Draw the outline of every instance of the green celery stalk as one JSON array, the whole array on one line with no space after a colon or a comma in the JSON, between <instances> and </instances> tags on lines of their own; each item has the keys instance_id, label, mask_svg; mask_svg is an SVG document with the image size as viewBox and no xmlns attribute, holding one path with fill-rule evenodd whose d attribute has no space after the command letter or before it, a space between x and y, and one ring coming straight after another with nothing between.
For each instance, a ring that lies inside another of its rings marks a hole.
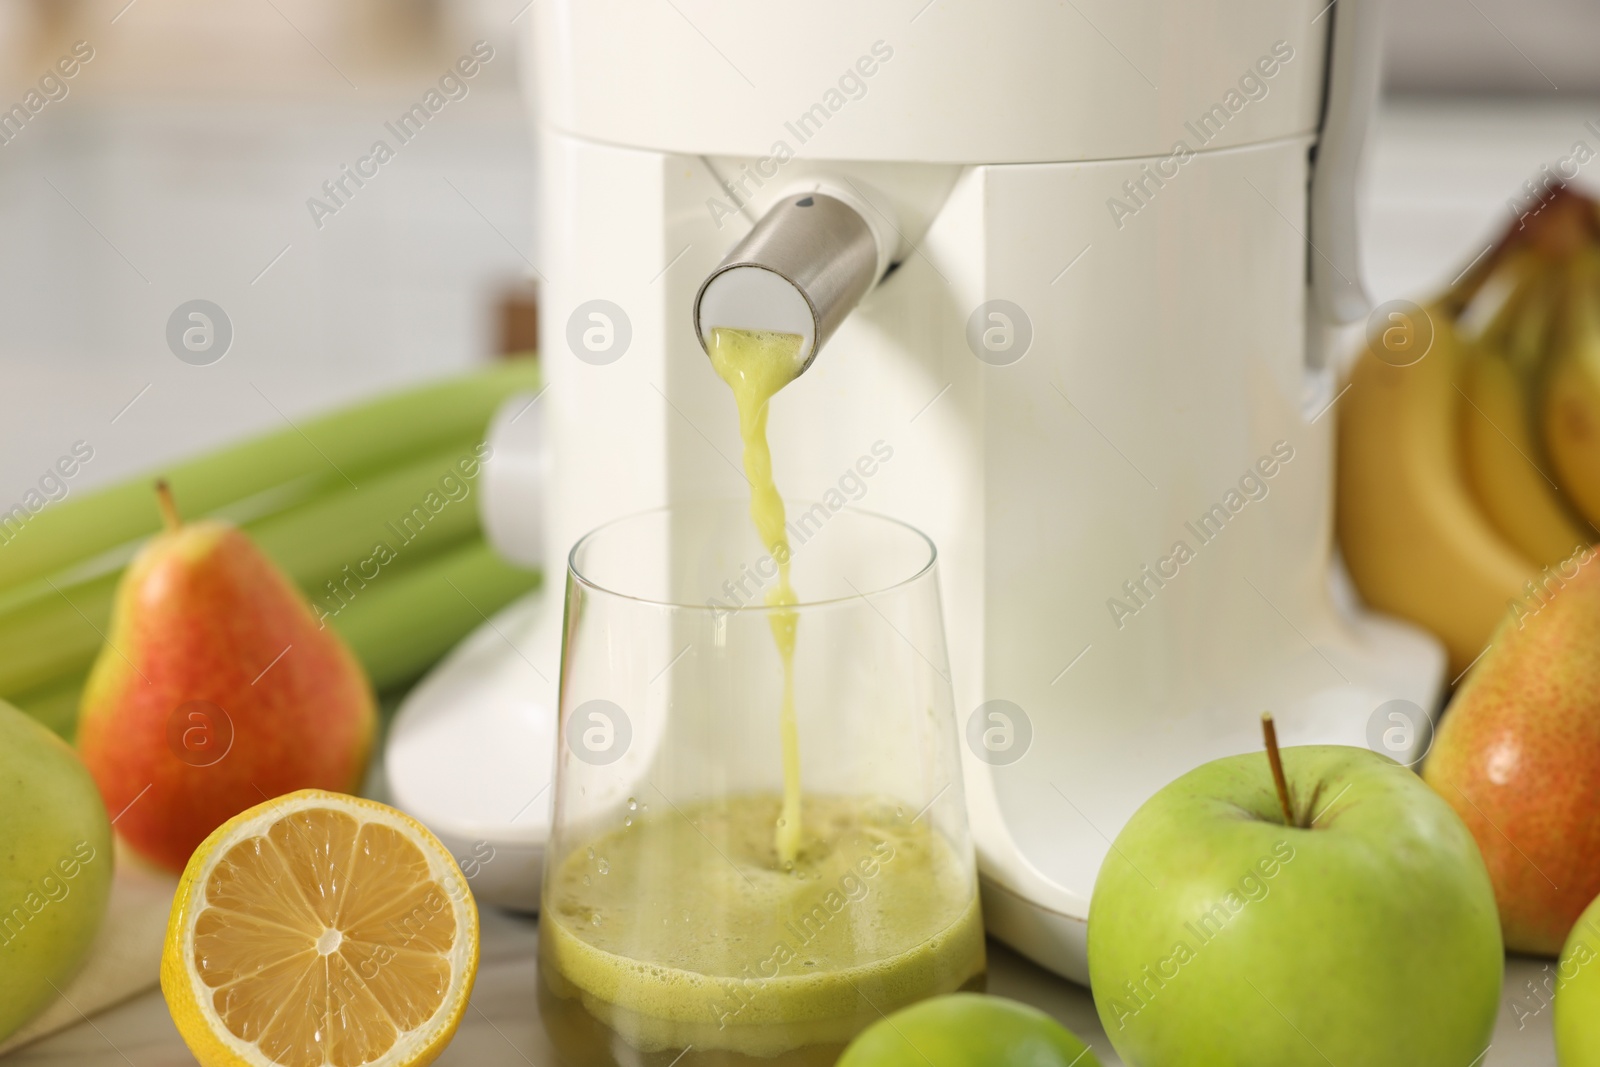
<instances>
[{"instance_id":1,"label":"green celery stalk","mask_svg":"<svg viewBox=\"0 0 1600 1067\"><path fill-rule=\"evenodd\" d=\"M540 574L505 563L485 542L477 539L406 574L376 583L353 598L331 622L363 662L377 690L383 691L415 680L489 616L540 584Z\"/></svg>"},{"instance_id":2,"label":"green celery stalk","mask_svg":"<svg viewBox=\"0 0 1600 1067\"><path fill-rule=\"evenodd\" d=\"M163 471L187 514L196 518L234 509L233 519L244 521L289 509L329 491L349 490L409 459L483 433L496 407L512 393L537 388L538 372L532 360L517 360L442 382L435 382L302 421L278 431L169 467ZM161 524L150 494L151 474L38 510L37 514L0 513L0 591L112 555L105 571L124 565L135 543L155 532Z\"/></svg>"},{"instance_id":3,"label":"green celery stalk","mask_svg":"<svg viewBox=\"0 0 1600 1067\"><path fill-rule=\"evenodd\" d=\"M82 689L86 681L86 675L78 673L57 681L45 687L17 695L9 701L20 710L33 717L70 742L74 735Z\"/></svg>"},{"instance_id":4,"label":"green celery stalk","mask_svg":"<svg viewBox=\"0 0 1600 1067\"><path fill-rule=\"evenodd\" d=\"M86 672L102 644L102 634L107 632L119 574L109 574L54 592L0 617L0 696L15 702L17 695L32 690L49 688L68 677Z\"/></svg>"},{"instance_id":5,"label":"green celery stalk","mask_svg":"<svg viewBox=\"0 0 1600 1067\"><path fill-rule=\"evenodd\" d=\"M329 612L373 584L381 584L435 556L479 535L478 495L481 490L481 474L470 480L461 475L458 463L476 463L472 442L465 442L369 481L361 490L332 494L311 505L246 527L259 546L299 583L315 605ZM452 500L442 482L458 495Z\"/></svg>"}]
</instances>

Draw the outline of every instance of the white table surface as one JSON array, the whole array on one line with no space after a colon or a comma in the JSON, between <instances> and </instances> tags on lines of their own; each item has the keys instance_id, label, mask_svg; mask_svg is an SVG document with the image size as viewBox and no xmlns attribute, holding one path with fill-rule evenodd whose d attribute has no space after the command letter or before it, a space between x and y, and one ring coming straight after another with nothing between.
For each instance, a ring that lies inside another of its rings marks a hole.
<instances>
[{"instance_id":1,"label":"white table surface","mask_svg":"<svg viewBox=\"0 0 1600 1067\"><path fill-rule=\"evenodd\" d=\"M1482 249L1506 220L1505 203L1521 181L1583 139L1600 140L1584 123L1600 119L1600 102L1575 98L1556 104L1538 102L1400 103L1383 111L1370 159L1369 193L1364 211L1368 284L1376 300L1416 295L1446 280ZM533 921L485 910L482 965L471 1008L459 1035L438 1063L479 1067L558 1064L541 1031L536 1008ZM154 990L6 1057L6 1067L70 1064L76 1067L154 1067L192 1063L167 1014L159 992ZM1489 1067L1538 1067L1555 1063L1548 1010L1533 989L1543 980L1545 961L1512 959L1508 966L1498 1029L1485 1063ZM1088 991L1041 971L1001 946L992 945L989 990L1042 1006L1088 1042L1107 1067L1119 1063L1097 1021ZM29 424L39 429L60 419L70 425L84 417L85 389L31 391ZM291 408L319 406L316 365L293 370L293 348L284 348L276 366ZM118 455L118 472L139 467L173 445L152 440L127 444L145 456ZM120 402L131 379L88 390L99 404ZM30 453L4 474L21 481L36 464ZM48 434L39 434L34 451L56 447ZM1580 180L1592 184L1600 172L1597 161ZM446 361L460 359L458 341ZM278 245L265 241L267 256Z\"/></svg>"},{"instance_id":2,"label":"white table surface","mask_svg":"<svg viewBox=\"0 0 1600 1067\"><path fill-rule=\"evenodd\" d=\"M437 1062L442 1067L557 1067L560 1063L543 1032L537 1008L535 963L536 921L486 909L482 915L482 954L479 974L469 1010L455 1040ZM1 1061L8 1067L67 1065L78 1067L174 1067L193 1063L166 1011L160 992L152 991L18 1051ZM1088 991L1043 971L997 943L991 942L988 990L1042 1007L1088 1043L1105 1067L1121 1064L1100 1026ZM1544 961L1513 959L1509 964L1498 1030L1483 1067L1546 1067L1555 1063L1547 1008L1519 1024L1513 1001L1520 992L1530 1012L1535 1001L1525 993L1523 982L1539 980Z\"/></svg>"}]
</instances>

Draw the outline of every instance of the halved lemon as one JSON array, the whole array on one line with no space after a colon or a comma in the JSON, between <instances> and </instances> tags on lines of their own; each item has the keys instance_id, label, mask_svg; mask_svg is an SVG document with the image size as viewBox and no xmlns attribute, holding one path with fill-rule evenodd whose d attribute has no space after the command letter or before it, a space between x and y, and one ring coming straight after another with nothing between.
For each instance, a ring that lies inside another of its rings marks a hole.
<instances>
[{"instance_id":1,"label":"halved lemon","mask_svg":"<svg viewBox=\"0 0 1600 1067\"><path fill-rule=\"evenodd\" d=\"M416 820L377 802L317 790L304 790L267 801L236 816L213 832L192 855L180 882L169 921L160 982L172 1017L190 1050L204 1067L348 1067L428 1064L449 1044L465 1011L479 960L478 916L467 882L443 845Z\"/></svg>"}]
</instances>

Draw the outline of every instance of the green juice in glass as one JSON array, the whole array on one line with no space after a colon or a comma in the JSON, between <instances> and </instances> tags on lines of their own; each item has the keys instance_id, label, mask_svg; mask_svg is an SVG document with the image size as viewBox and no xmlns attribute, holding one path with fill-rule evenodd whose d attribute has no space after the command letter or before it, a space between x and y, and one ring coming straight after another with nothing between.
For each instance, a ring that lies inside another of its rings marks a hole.
<instances>
[{"instance_id":1,"label":"green juice in glass","mask_svg":"<svg viewBox=\"0 0 1600 1067\"><path fill-rule=\"evenodd\" d=\"M558 1049L571 1065L831 1065L852 1037L883 1014L932 995L981 987L986 962L982 926L973 872L937 830L887 801L807 795L802 804L803 829L791 870L779 861L773 832L783 798L772 794L728 797L704 806L650 813L569 853L549 880L540 923L541 1013Z\"/></svg>"},{"instance_id":2,"label":"green juice in glass","mask_svg":"<svg viewBox=\"0 0 1600 1067\"><path fill-rule=\"evenodd\" d=\"M547 879L540 924L540 1005L546 1028L570 1067L696 1067L755 1064L831 1067L850 1038L883 1015L928 996L982 986L986 961L974 870L937 830L892 801L861 797L802 795L792 659L798 634L783 503L774 483L766 437L767 403L800 372L800 336L717 328L708 347L713 367L732 389L738 411L754 526L779 569L767 602L782 669L780 711L782 793L725 797L699 805L641 814L564 855Z\"/></svg>"}]
</instances>

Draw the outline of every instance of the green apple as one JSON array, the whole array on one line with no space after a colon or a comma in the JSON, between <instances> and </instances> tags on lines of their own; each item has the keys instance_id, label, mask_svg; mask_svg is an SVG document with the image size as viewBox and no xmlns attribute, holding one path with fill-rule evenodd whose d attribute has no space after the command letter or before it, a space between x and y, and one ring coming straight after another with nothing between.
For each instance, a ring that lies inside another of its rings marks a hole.
<instances>
[{"instance_id":1,"label":"green apple","mask_svg":"<svg viewBox=\"0 0 1600 1067\"><path fill-rule=\"evenodd\" d=\"M970 993L958 993L925 1000L893 1013L866 1029L851 1043L837 1062L837 1067L1098 1067L1099 1062L1080 1040L1042 1011L1002 997Z\"/></svg>"},{"instance_id":2,"label":"green apple","mask_svg":"<svg viewBox=\"0 0 1600 1067\"><path fill-rule=\"evenodd\" d=\"M97 788L73 749L40 723L0 701L0 1040L13 1033L49 1002L83 962L102 921L110 893L113 865L111 826Z\"/></svg>"},{"instance_id":3,"label":"green apple","mask_svg":"<svg viewBox=\"0 0 1600 1067\"><path fill-rule=\"evenodd\" d=\"M1568 936L1559 961L1553 1013L1557 1059L1562 1067L1600 1067L1600 898L1596 898L1584 911Z\"/></svg>"},{"instance_id":4,"label":"green apple","mask_svg":"<svg viewBox=\"0 0 1600 1067\"><path fill-rule=\"evenodd\" d=\"M1115 1049L1128 1064L1150 1067L1169 1064L1283 1067L1473 1065L1489 1044L1505 965L1496 905L1487 870L1472 836L1451 807L1411 771L1365 748L1310 745L1281 751L1293 825L1286 819L1267 753L1235 756L1204 764L1161 789L1134 814L1113 845L1093 888L1087 936L1090 975L1097 1009Z\"/></svg>"}]
</instances>

